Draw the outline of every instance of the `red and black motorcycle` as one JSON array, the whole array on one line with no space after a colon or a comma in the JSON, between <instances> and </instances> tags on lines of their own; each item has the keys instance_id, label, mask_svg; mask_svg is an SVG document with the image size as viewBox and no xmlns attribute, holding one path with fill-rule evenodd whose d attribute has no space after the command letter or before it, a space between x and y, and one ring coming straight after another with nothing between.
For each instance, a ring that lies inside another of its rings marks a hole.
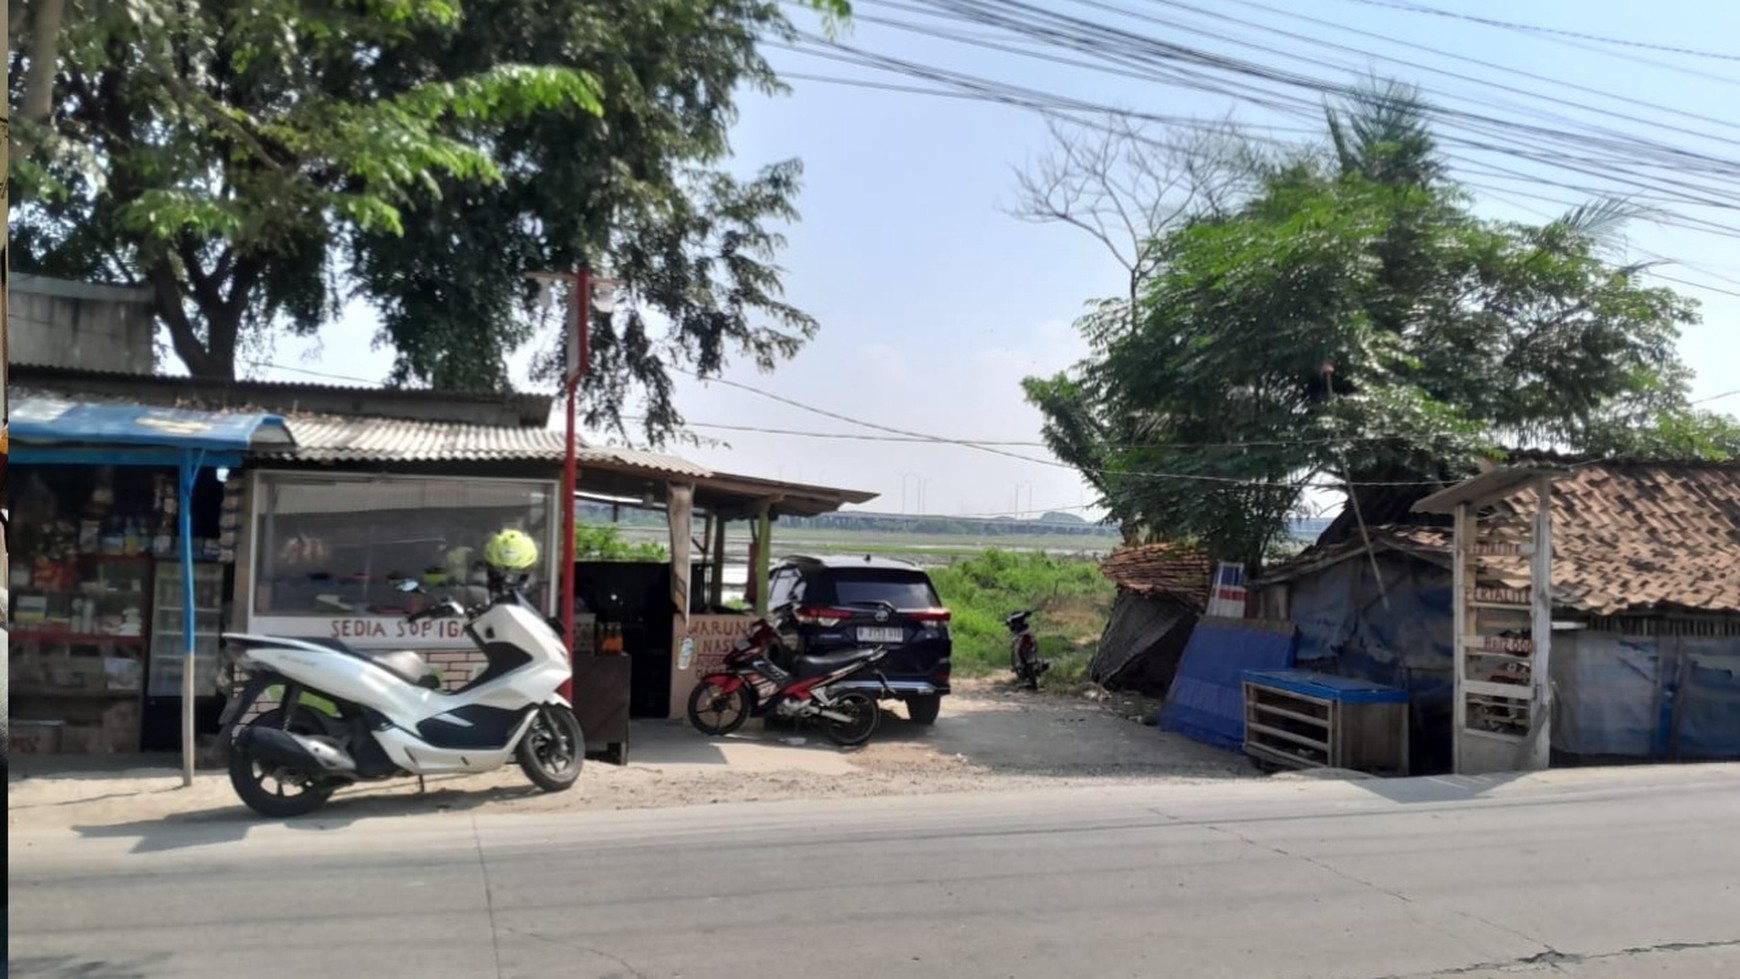
<instances>
[{"instance_id":1,"label":"red and black motorcycle","mask_svg":"<svg viewBox=\"0 0 1740 979\"><path fill-rule=\"evenodd\" d=\"M869 647L828 654L796 657L789 672L774 663L770 654L779 636L765 620L755 622L748 635L738 641L724 659L722 670L704 676L688 698L688 719L696 729L710 736L724 736L737 730L751 717L771 716L811 720L819 724L830 741L842 746L855 746L870 740L878 725L880 713L877 699L859 690L831 694L829 685L872 667L889 653L888 646Z\"/></svg>"}]
</instances>

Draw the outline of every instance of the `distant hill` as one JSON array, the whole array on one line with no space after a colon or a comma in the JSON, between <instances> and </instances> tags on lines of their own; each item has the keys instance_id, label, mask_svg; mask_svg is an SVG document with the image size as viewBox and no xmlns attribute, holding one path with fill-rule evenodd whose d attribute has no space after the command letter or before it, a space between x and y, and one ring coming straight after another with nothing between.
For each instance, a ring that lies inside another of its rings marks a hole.
<instances>
[{"instance_id":1,"label":"distant hill","mask_svg":"<svg viewBox=\"0 0 1740 979\"><path fill-rule=\"evenodd\" d=\"M1076 514L1053 511L1036 518L1020 519L1006 515L991 518L937 515L892 514L867 511L845 511L813 517L783 517L778 523L781 528L838 530L896 535L1013 536L1075 536L1116 542L1120 536L1117 526L1091 522ZM662 527L666 521L662 512L623 507L615 520L626 526ZM1295 539L1311 544L1331 522L1331 518L1308 518L1292 521L1291 531ZM613 507L584 501L578 509L581 520L587 523L613 523Z\"/></svg>"}]
</instances>

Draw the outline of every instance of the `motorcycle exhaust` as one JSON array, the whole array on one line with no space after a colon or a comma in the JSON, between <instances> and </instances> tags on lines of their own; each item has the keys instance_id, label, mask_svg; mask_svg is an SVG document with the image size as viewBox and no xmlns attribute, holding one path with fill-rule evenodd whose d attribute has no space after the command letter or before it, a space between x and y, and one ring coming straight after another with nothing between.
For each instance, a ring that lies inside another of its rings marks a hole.
<instances>
[{"instance_id":1,"label":"motorcycle exhaust","mask_svg":"<svg viewBox=\"0 0 1740 979\"><path fill-rule=\"evenodd\" d=\"M325 740L297 735L275 728L249 726L238 735L237 743L262 761L284 768L310 774L330 773L339 774L354 773L357 767L356 762L346 752Z\"/></svg>"}]
</instances>

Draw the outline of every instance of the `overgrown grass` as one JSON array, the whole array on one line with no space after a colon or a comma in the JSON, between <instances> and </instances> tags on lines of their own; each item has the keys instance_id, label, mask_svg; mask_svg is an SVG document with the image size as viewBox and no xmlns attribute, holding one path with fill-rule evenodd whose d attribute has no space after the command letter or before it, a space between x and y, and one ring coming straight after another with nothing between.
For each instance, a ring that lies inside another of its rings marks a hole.
<instances>
[{"instance_id":1,"label":"overgrown grass","mask_svg":"<svg viewBox=\"0 0 1740 979\"><path fill-rule=\"evenodd\" d=\"M1045 681L1048 687L1061 688L1083 686L1095 643L1104 627L1115 595L1115 588L1100 572L1096 562L1076 557L1055 557L1043 553L987 550L930 572L943 602L951 609L955 672L966 676L994 674L1009 668L1009 635L1002 621L1010 613L1026 609L1037 610L1031 621L1042 655L1054 664Z\"/></svg>"}]
</instances>

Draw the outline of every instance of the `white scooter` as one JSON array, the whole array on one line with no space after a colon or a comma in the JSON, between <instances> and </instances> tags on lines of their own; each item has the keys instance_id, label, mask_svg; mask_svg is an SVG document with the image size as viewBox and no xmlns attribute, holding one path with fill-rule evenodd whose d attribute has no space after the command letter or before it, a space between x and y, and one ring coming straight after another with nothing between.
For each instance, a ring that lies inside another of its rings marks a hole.
<instances>
[{"instance_id":1,"label":"white scooter","mask_svg":"<svg viewBox=\"0 0 1740 979\"><path fill-rule=\"evenodd\" d=\"M467 609L449 598L408 617L410 621L464 616L466 634L483 651L488 664L482 673L454 692L444 692L421 655L412 651L376 652L354 649L337 640L224 634L225 650L234 668L249 675L241 694L225 705L219 742L230 744L229 778L244 804L274 819L302 815L321 807L336 789L352 783L409 775L486 772L517 759L530 781L546 791L564 791L578 779L585 753L582 729L558 689L572 675L566 649L555 627L522 596L526 576L490 571L487 602ZM231 734L234 723L273 687L282 689L278 706ZM404 591L421 591L413 581Z\"/></svg>"}]
</instances>

